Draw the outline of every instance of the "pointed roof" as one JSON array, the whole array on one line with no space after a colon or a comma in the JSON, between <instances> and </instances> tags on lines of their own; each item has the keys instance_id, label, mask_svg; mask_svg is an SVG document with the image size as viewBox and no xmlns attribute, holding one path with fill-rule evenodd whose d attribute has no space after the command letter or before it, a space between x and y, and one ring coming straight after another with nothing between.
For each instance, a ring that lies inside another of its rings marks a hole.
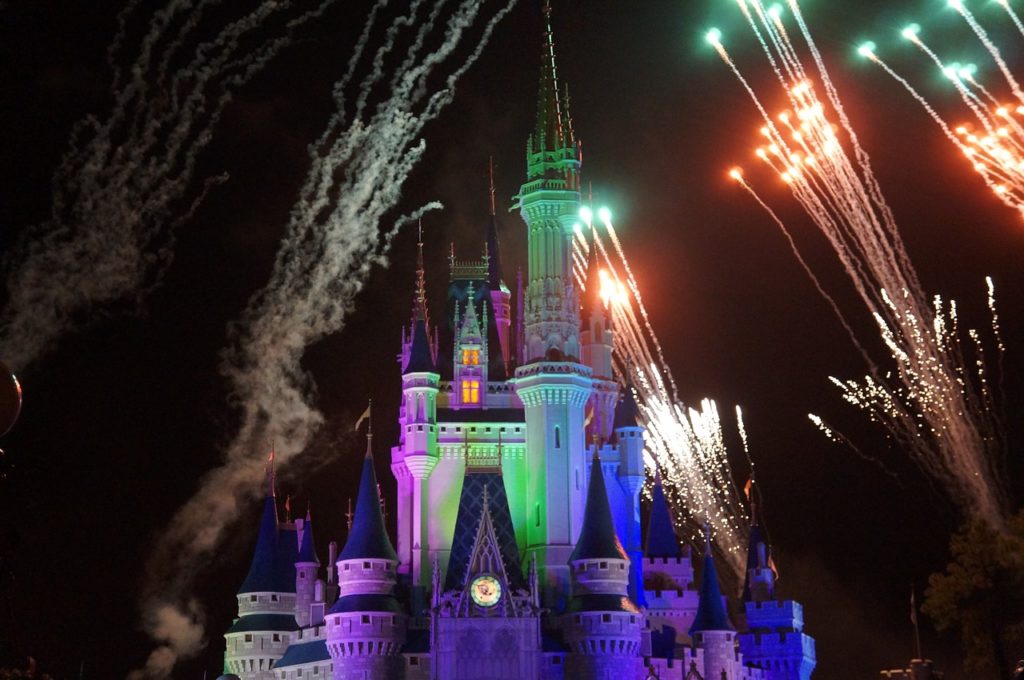
<instances>
[{"instance_id":1,"label":"pointed roof","mask_svg":"<svg viewBox=\"0 0 1024 680\"><path fill-rule=\"evenodd\" d=\"M510 588L525 589L527 584L522 572L518 548L502 474L498 472L474 472L467 468L460 497L444 589L453 590L462 588L477 550L484 515L488 515Z\"/></svg>"},{"instance_id":2,"label":"pointed roof","mask_svg":"<svg viewBox=\"0 0 1024 680\"><path fill-rule=\"evenodd\" d=\"M408 362L402 374L421 372L436 373L437 371L431 349L426 320L418 319L414 322L413 333Z\"/></svg>"},{"instance_id":3,"label":"pointed roof","mask_svg":"<svg viewBox=\"0 0 1024 680\"><path fill-rule=\"evenodd\" d=\"M719 584L710 543L710 530L705 527L706 541L704 563L698 608L694 621L689 630L691 636L698 632L711 631L734 631L726 610Z\"/></svg>"},{"instance_id":4,"label":"pointed roof","mask_svg":"<svg viewBox=\"0 0 1024 680\"><path fill-rule=\"evenodd\" d=\"M505 381L508 377L508 370L504 359L499 331L497 325L497 316L493 309L485 308L487 315L486 321L487 329L487 348L488 376L490 381Z\"/></svg>"},{"instance_id":5,"label":"pointed roof","mask_svg":"<svg viewBox=\"0 0 1024 680\"><path fill-rule=\"evenodd\" d=\"M343 550L339 556L338 560L365 559L381 559L397 561L397 556L387 533L381 509L381 505L372 455L372 434L368 433L366 454L364 460L353 523Z\"/></svg>"},{"instance_id":6,"label":"pointed roof","mask_svg":"<svg viewBox=\"0 0 1024 680\"><path fill-rule=\"evenodd\" d=\"M629 560L616 533L607 494L600 458L596 446L592 463L583 524L577 543L570 557L570 561L593 559L618 559Z\"/></svg>"},{"instance_id":7,"label":"pointed roof","mask_svg":"<svg viewBox=\"0 0 1024 680\"><path fill-rule=\"evenodd\" d=\"M466 309L460 324L458 336L461 342L466 338L479 338L483 340L475 303L476 291L472 281L470 281L467 287L467 292Z\"/></svg>"},{"instance_id":8,"label":"pointed roof","mask_svg":"<svg viewBox=\"0 0 1024 680\"><path fill-rule=\"evenodd\" d=\"M551 25L551 8L549 2L545 2L544 8L546 28L542 43L542 58L536 124L531 140L532 152L555 151L573 147L575 142L567 105L563 103L560 95L555 56L553 33ZM528 166L528 174L530 178L543 173L544 165Z\"/></svg>"},{"instance_id":9,"label":"pointed roof","mask_svg":"<svg viewBox=\"0 0 1024 680\"><path fill-rule=\"evenodd\" d=\"M628 427L633 428L639 427L637 415L638 411L637 405L633 393L632 389L627 383L622 391L622 395L619 402L616 406L613 425L613 429L619 429Z\"/></svg>"},{"instance_id":10,"label":"pointed roof","mask_svg":"<svg viewBox=\"0 0 1024 680\"><path fill-rule=\"evenodd\" d=\"M408 362L402 373L425 372L436 372L436 367L430 342L429 319L426 299L424 262L423 257L422 225L419 232L417 259L417 286L413 310L412 337Z\"/></svg>"},{"instance_id":11,"label":"pointed roof","mask_svg":"<svg viewBox=\"0 0 1024 680\"><path fill-rule=\"evenodd\" d=\"M303 534L296 561L300 563L313 563L320 564L315 548L313 533L313 528L310 510L307 508L306 518L303 527Z\"/></svg>"},{"instance_id":12,"label":"pointed roof","mask_svg":"<svg viewBox=\"0 0 1024 680\"><path fill-rule=\"evenodd\" d=\"M662 480L659 472L656 478L652 491L652 501L647 531L644 555L649 558L677 558L682 556L682 551L674 531L674 525L662 484Z\"/></svg>"},{"instance_id":13,"label":"pointed roof","mask_svg":"<svg viewBox=\"0 0 1024 680\"><path fill-rule=\"evenodd\" d=\"M276 500L272 493L268 493L265 498L253 558L246 578L238 590L238 594L257 592L278 592L277 566L278 538L278 521Z\"/></svg>"}]
</instances>

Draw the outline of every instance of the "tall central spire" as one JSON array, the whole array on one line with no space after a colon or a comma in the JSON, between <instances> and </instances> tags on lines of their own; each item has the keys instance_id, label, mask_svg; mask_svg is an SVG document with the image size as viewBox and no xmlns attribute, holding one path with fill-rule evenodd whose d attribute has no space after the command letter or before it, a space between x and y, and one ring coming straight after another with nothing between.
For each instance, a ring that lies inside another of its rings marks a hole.
<instances>
[{"instance_id":1,"label":"tall central spire","mask_svg":"<svg viewBox=\"0 0 1024 680\"><path fill-rule=\"evenodd\" d=\"M528 179L565 175L567 179L575 179L577 174L565 172L579 168L559 167L559 161L576 160L576 142L568 107L568 90L565 91L565 102L561 97L556 61L550 2L545 2L543 9L545 22L545 31L542 44L540 82L535 129L531 137L528 162ZM569 188L577 188L574 183Z\"/></svg>"}]
</instances>

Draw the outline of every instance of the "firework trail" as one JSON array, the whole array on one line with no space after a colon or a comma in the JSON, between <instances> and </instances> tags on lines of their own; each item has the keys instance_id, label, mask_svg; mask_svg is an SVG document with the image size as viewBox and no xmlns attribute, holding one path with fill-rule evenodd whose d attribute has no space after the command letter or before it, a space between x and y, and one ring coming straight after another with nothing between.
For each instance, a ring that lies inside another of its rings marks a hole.
<instances>
[{"instance_id":1,"label":"firework trail","mask_svg":"<svg viewBox=\"0 0 1024 680\"><path fill-rule=\"evenodd\" d=\"M207 475L196 494L178 511L160 540L147 567L144 600L148 630L160 645L151 657L145 676L166 677L176 659L194 654L203 636L201 618L190 595L195 577L240 511L262 487L260 482L267 441L277 441L277 458L283 464L302 452L324 419L312 403L314 382L299 364L308 345L341 329L373 264L384 264L389 245L402 225L441 205L430 203L399 219L381 235L381 225L398 204L405 181L424 153L423 128L453 99L455 84L480 55L498 22L511 10L514 0L492 10L490 2L463 0L450 9L440 2L413 1L386 29L362 82L352 83L388 0L381 0L372 8L345 75L334 87L337 111L311 150L312 166L293 209L268 285L253 298L232 330L233 345L225 352L222 367L231 384L241 415L241 427L226 453L225 463ZM391 73L385 66L387 56L408 44L403 64ZM450 63L456 50L468 43L472 51L458 63ZM167 638L162 631L178 624L182 642ZM359 93L350 107L347 94L354 89ZM441 87L428 89L427 79ZM427 50L425 43L441 43Z\"/></svg>"},{"instance_id":2,"label":"firework trail","mask_svg":"<svg viewBox=\"0 0 1024 680\"><path fill-rule=\"evenodd\" d=\"M869 373L862 381L832 379L848 402L866 411L874 421L881 423L920 466L968 514L1000 528L1005 507L1005 491L999 478L1000 440L978 334L969 330L976 363L968 362L958 326L956 305L935 297L931 304L923 292L900 238L894 218L876 180L866 151L861 147L795 0L787 1L814 65L812 77L805 68L798 49L785 31L779 5L767 11L758 0L737 0L784 90L791 109L773 118L724 48L720 32L713 30L707 37L751 97L763 118L765 142L756 154L778 174L832 246L866 308L874 318L895 368L885 374L857 344L868 363ZM764 207L765 203L737 170L730 173ZM837 435L815 416L811 420L833 438ZM813 81L818 80L827 95L822 100L815 92ZM844 316L826 294L840 320Z\"/></svg>"},{"instance_id":3,"label":"firework trail","mask_svg":"<svg viewBox=\"0 0 1024 680\"><path fill-rule=\"evenodd\" d=\"M173 230L191 217L211 186L227 177L195 178L197 157L207 145L233 93L255 75L290 42L294 29L320 14L335 0L324 0L300 11L291 0L264 0L227 23L210 18L220 0L172 0L150 18L127 70L118 65L131 47L129 23L140 22L139 1L132 0L118 16L118 30L107 55L113 74L112 107L104 119L89 116L75 127L68 150L54 174L51 214L46 221L30 229L19 245L5 258L7 302L0 319L0 347L13 368L20 371L51 349L62 335L78 326L95 307L132 297L137 305L147 289L157 284L173 255Z\"/></svg>"},{"instance_id":4,"label":"firework trail","mask_svg":"<svg viewBox=\"0 0 1024 680\"><path fill-rule=\"evenodd\" d=\"M949 4L962 18L996 65L1010 94L1009 101L1002 101L976 79L977 68L972 64L946 62L922 38L920 25L912 24L901 31L901 35L921 51L953 85L965 106L969 109L973 122L956 124L943 117L911 83L878 55L876 43L866 42L858 48L859 54L881 67L885 73L901 84L923 108L955 147L967 158L975 172L980 175L987 186L1003 203L1018 210L1024 215L1024 93L997 46L971 12L959 0L952 0ZM1020 34L1024 38L1024 25L1006 0L997 2Z\"/></svg>"},{"instance_id":5,"label":"firework trail","mask_svg":"<svg viewBox=\"0 0 1024 680\"><path fill-rule=\"evenodd\" d=\"M605 267L600 272L600 294L609 309L616 334L614 357L616 375L635 393L641 424L645 429L645 462L648 468L660 471L677 522L694 542L702 540L705 522L710 526L715 545L738 577L742 578L745 569L748 523L728 463L728 454L717 406L713 400L703 399L699 409L686 407L677 396L671 370L665 361L659 341L650 322L640 289L614 228L609 210L598 210L602 231L594 224L592 210L584 207L580 216L591 232L593 245L582 239L582 229L578 229L574 245L576 262L585 261L590 246L597 249L598 261ZM741 437L746 448L746 434L737 409ZM584 290L586 279L577 266L577 279Z\"/></svg>"}]
</instances>

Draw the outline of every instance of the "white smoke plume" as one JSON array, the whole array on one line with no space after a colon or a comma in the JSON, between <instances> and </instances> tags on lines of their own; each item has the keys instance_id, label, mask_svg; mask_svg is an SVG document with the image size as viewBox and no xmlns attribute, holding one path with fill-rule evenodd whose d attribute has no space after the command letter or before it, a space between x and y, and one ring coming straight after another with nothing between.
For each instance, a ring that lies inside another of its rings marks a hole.
<instances>
[{"instance_id":1,"label":"white smoke plume","mask_svg":"<svg viewBox=\"0 0 1024 680\"><path fill-rule=\"evenodd\" d=\"M89 115L74 128L69 146L53 176L51 216L31 229L5 260L7 302L0 319L0 349L14 370L20 371L52 349L61 336L75 328L99 306L134 297L136 303L159 279L173 257L173 229L190 218L212 185L227 177L195 178L197 157L213 138L213 132L234 92L249 80L288 44L295 28L322 13L335 0L323 0L299 11L291 0L268 0L250 5L232 20L215 20L209 16L221 0L172 0L150 17L141 16L140 0L130 0L118 17L118 31L107 55L114 77L110 93L112 106L104 119ZM145 23L144 36L133 42L131 24ZM126 52L135 53L127 70L120 67Z\"/></svg>"},{"instance_id":2,"label":"white smoke plume","mask_svg":"<svg viewBox=\"0 0 1024 680\"><path fill-rule=\"evenodd\" d=\"M456 82L479 57L498 22L513 8L514 0L490 12L487 0L463 0L450 9L440 0L424 8L424 0L415 0L386 28L363 81L353 86L353 79L368 45L377 33L378 16L389 1L380 0L371 11L347 71L333 89L338 108L320 138L310 147L312 166L293 209L267 286L253 297L240 320L232 326L232 346L224 353L223 370L231 383L241 417L240 429L226 452L224 463L205 477L196 493L177 513L159 539L147 568L143 607L146 628L158 644L145 668L131 677L168 677L176 660L198 653L204 636L202 615L190 598L194 580L244 506L262 489L263 467L269 441L276 441L277 461L284 463L303 452L324 419L313 403L315 384L299 363L308 345L341 329L373 265L386 263L385 255L400 226L441 205L432 202L398 219L382 234L382 222L398 205L406 179L425 153L424 128L453 99ZM389 73L386 58L401 45L409 45L399 67ZM467 42L473 50L455 64L455 51ZM358 92L351 107L346 97L350 90ZM427 51L426 42L441 44Z\"/></svg>"}]
</instances>

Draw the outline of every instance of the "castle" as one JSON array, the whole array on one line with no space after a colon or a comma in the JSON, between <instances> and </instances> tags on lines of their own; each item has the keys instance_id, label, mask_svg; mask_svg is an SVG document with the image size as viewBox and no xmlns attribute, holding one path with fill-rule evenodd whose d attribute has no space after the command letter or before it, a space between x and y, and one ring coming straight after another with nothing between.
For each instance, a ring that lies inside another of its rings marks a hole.
<instances>
[{"instance_id":1,"label":"castle","mask_svg":"<svg viewBox=\"0 0 1024 680\"><path fill-rule=\"evenodd\" d=\"M653 480L649 524L641 531L641 490L645 484L644 438L630 390L615 381L611 364L616 332L598 292L598 267L592 259L583 290L574 279L573 240L581 204L580 156L566 97L560 91L549 17L544 38L536 125L527 142L527 178L515 200L528 230L528 275L519 281L515 315L503 272L493 201L481 260L459 260L451 253L447 317L436 325L428 313L422 247L420 243L412 322L402 333L400 438L391 451L391 469L397 482L396 542L392 543L383 517L369 434L355 510L342 551L332 542L322 569L310 518L281 522L271 475L251 567L237 594L238 616L226 633L225 672L246 680L501 680L631 680L652 677L685 680L808 680L815 665L814 640L804 633L801 605L776 599L768 549L754 514L743 598L747 633L738 632L729 617L709 545L704 546L702 580L696 585L690 549L679 545L660 479Z\"/></svg>"}]
</instances>

